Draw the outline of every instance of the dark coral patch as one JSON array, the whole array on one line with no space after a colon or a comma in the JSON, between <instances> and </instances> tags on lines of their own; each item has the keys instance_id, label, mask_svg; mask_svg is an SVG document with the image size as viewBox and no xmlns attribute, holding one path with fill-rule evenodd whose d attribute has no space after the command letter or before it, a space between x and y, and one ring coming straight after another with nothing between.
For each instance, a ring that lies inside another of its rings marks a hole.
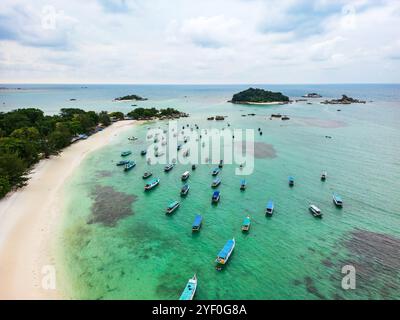
<instances>
[{"instance_id":1,"label":"dark coral patch","mask_svg":"<svg viewBox=\"0 0 400 320\"><path fill-rule=\"evenodd\" d=\"M129 195L121 192L115 191L112 187L106 186L96 186L96 187L92 194L94 198L94 202L92 206L92 213L87 223L90 224L96 223L100 223L106 226L111 227L115 226L120 219L124 218L133 214L132 207L131 209L132 203L138 198L134 195Z\"/></svg>"},{"instance_id":2,"label":"dark coral patch","mask_svg":"<svg viewBox=\"0 0 400 320\"><path fill-rule=\"evenodd\" d=\"M241 151L242 154L252 155L257 159L275 158L276 156L276 151L273 145L261 142L256 142L247 144L245 141L241 141L234 144L236 150Z\"/></svg>"}]
</instances>

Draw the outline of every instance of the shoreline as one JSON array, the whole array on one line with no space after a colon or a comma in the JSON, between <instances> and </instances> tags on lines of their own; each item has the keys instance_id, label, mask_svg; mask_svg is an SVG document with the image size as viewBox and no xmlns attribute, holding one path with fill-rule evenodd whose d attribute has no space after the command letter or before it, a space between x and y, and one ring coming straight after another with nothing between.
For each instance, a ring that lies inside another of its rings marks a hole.
<instances>
[{"instance_id":1,"label":"shoreline","mask_svg":"<svg viewBox=\"0 0 400 320\"><path fill-rule=\"evenodd\" d=\"M142 122L131 120L117 122L87 139L68 146L57 156L42 160L30 172L27 186L13 192L8 195L0 201L0 299L64 299L70 297L65 297L59 288L64 286L57 283L62 283L63 276L56 271L64 269L56 267L56 252L55 247L61 235L58 231L62 218L64 183L71 175L88 154L107 145L116 135ZM56 289L42 289L42 283L45 279L46 271L45 266L54 266L56 272Z\"/></svg>"}]
</instances>

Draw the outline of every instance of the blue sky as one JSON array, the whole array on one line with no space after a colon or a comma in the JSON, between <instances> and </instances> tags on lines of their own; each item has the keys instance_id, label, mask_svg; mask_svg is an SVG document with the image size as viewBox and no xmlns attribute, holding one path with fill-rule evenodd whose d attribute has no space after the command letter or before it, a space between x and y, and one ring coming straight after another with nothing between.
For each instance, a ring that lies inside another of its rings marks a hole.
<instances>
[{"instance_id":1,"label":"blue sky","mask_svg":"<svg viewBox=\"0 0 400 320\"><path fill-rule=\"evenodd\" d=\"M400 82L400 1L394 0L170 0L92 0L85 1L63 0L23 0L2 0L0 4L0 82L77 83L327 83Z\"/></svg>"}]
</instances>

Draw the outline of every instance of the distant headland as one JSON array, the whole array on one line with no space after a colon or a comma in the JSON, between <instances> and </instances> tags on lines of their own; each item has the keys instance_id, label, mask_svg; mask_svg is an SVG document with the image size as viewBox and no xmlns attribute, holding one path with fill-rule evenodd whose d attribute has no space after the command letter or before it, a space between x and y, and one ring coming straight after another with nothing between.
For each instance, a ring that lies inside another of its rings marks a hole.
<instances>
[{"instance_id":1,"label":"distant headland","mask_svg":"<svg viewBox=\"0 0 400 320\"><path fill-rule=\"evenodd\" d=\"M279 92L274 92L256 88L250 88L240 92L233 95L232 99L228 102L236 104L278 104L289 103L289 97L286 96Z\"/></svg>"}]
</instances>

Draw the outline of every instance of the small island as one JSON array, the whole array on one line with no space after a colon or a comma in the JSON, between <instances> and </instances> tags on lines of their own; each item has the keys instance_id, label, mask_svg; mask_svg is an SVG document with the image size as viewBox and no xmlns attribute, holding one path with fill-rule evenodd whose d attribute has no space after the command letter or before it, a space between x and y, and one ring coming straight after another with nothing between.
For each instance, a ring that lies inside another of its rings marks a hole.
<instances>
[{"instance_id":1,"label":"small island","mask_svg":"<svg viewBox=\"0 0 400 320\"><path fill-rule=\"evenodd\" d=\"M149 99L145 98L144 98L138 95L134 94L130 95L128 95L121 97L115 98L114 101L144 101Z\"/></svg>"},{"instance_id":2,"label":"small island","mask_svg":"<svg viewBox=\"0 0 400 320\"><path fill-rule=\"evenodd\" d=\"M366 101L355 99L347 96L343 94L341 99L326 100L320 103L325 104L347 104L358 103L365 104L366 102Z\"/></svg>"},{"instance_id":3,"label":"small island","mask_svg":"<svg viewBox=\"0 0 400 320\"><path fill-rule=\"evenodd\" d=\"M232 98L229 102L236 104L284 104L289 103L289 97L286 96L279 92L274 92L261 89L254 88L250 88L246 90L235 94L234 94Z\"/></svg>"},{"instance_id":4,"label":"small island","mask_svg":"<svg viewBox=\"0 0 400 320\"><path fill-rule=\"evenodd\" d=\"M168 108L159 110L155 108L143 108L139 107L128 113L127 115L130 119L137 120L154 120L156 119L163 120L178 119L182 117L188 117L189 115L173 108Z\"/></svg>"}]
</instances>

